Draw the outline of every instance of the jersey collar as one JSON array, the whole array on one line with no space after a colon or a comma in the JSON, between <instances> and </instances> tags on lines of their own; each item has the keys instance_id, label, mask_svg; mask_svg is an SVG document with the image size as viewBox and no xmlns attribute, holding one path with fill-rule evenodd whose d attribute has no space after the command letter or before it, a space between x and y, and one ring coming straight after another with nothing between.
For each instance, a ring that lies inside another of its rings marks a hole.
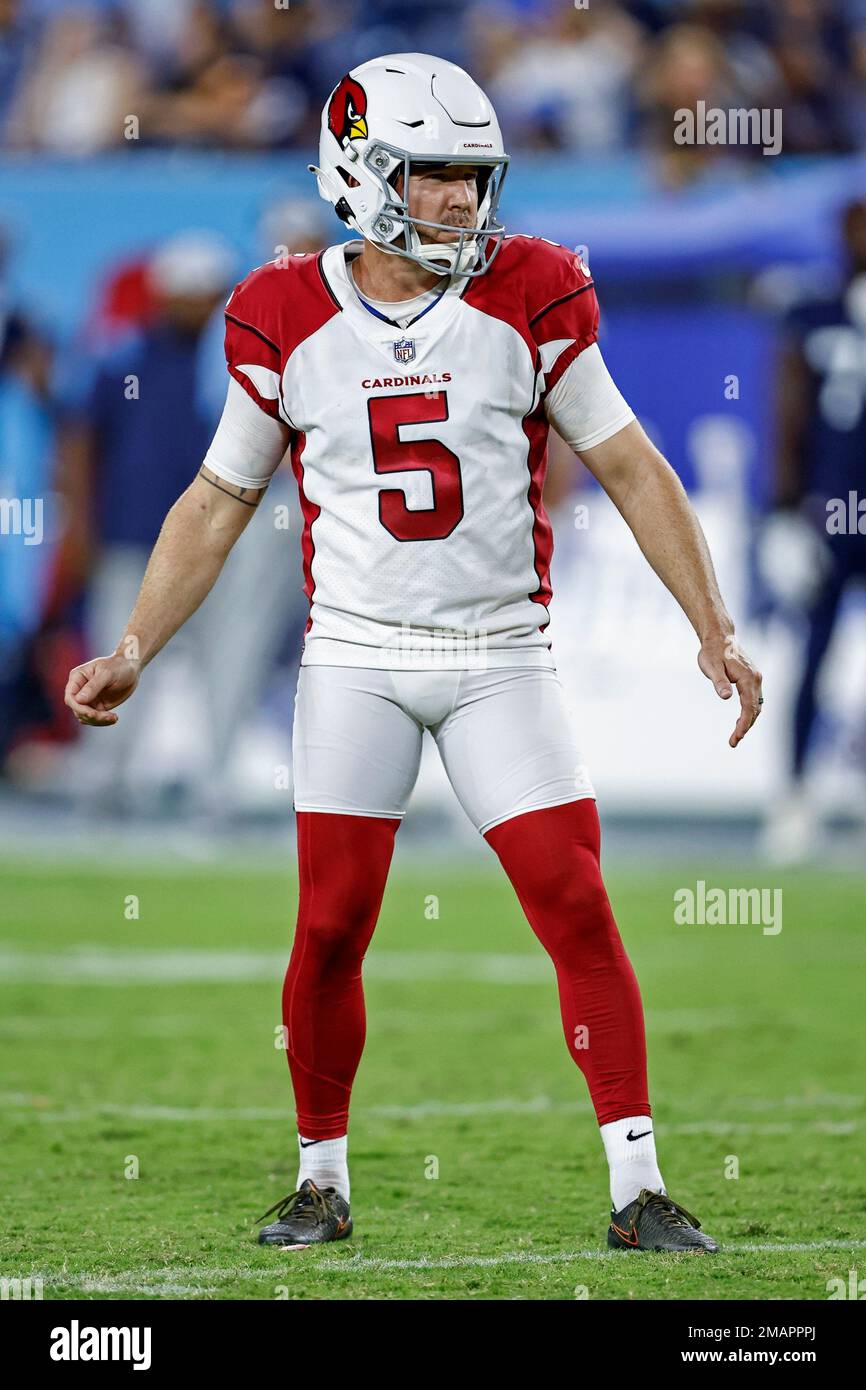
<instances>
[{"instance_id":1,"label":"jersey collar","mask_svg":"<svg viewBox=\"0 0 866 1390\"><path fill-rule=\"evenodd\" d=\"M416 341L418 356L437 339L450 322L459 302L464 285L461 279L454 279L436 300L420 310L418 315L405 328L383 316L376 310L362 302L345 256L346 249L362 251L364 242L359 239L329 247L321 256L320 268L327 287L351 324L362 336L374 343L393 361L393 345L396 339L403 339L408 335Z\"/></svg>"}]
</instances>

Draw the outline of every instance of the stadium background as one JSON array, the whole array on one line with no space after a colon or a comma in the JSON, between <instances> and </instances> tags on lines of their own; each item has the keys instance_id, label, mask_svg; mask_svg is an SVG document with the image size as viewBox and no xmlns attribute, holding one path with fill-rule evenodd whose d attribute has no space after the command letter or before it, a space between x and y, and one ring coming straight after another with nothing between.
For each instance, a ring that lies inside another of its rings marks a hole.
<instances>
[{"instance_id":1,"label":"stadium background","mask_svg":"<svg viewBox=\"0 0 866 1390\"><path fill-rule=\"evenodd\" d=\"M194 284L197 253L210 268L215 310L195 344L190 412L212 429L223 401L219 292L278 251L339 240L340 228L309 176L322 101L344 70L382 51L433 51L469 67L493 97L512 159L502 206L507 227L585 248L602 303L602 350L619 387L686 484L701 518L740 639L765 672L766 712L740 749L726 746L734 716L696 669L694 635L604 496L572 458L555 451L546 497L555 530L553 644L600 800L607 871L622 888L621 930L639 960L656 932L677 953L670 889L699 879L784 890L788 926L778 941L742 925L722 939L706 928L674 995L664 998L662 957L637 972L652 996L650 1042L665 1073L665 1016L696 1046L681 1074L673 1057L664 1094L674 1108L697 1074L748 1066L756 1027L778 1042L773 1020L754 1014L742 972L773 979L783 950L792 1014L812 1022L751 1093L816 1104L817 1166L839 1173L820 1115L856 1133L854 1065L842 1037L847 969L861 958L866 750L866 606L856 585L847 592L819 680L818 713L803 783L794 790L790 770L793 712L808 632L808 609L760 558L776 495L778 363L786 315L807 296L831 290L845 270L841 217L850 200L866 196L866 4L738 0L632 0L578 8L557 0L276 5L257 0L110 0L82 5L0 0L0 498L44 498L41 545L6 527L0 539L0 837L16 1124L24 1124L34 1092L102 1104L129 1098L129 1056L105 1046L135 972L164 982L173 967L113 956L118 927L105 904L129 893L160 902L159 930L135 933L134 947L260 948L250 974L269 1009L293 918L291 891L277 907L264 896L292 878L291 710L306 603L301 591L300 518L290 476L278 479L238 547L201 631L227 673L248 658L253 666L224 693L219 741L208 713L215 667L180 640L155 660L134 699L139 723L120 778L103 748L117 731L80 730L61 703L68 667L94 653L89 634L95 585L113 582L99 546L96 493L81 493L78 449L103 364L123 359L156 316L148 269L168 247L174 271ZM401 831L372 980L388 980L388 946L420 946L399 905L468 885L466 1017L489 1018L469 986L493 990L500 950L528 954L536 945L501 883L488 888L489 853L463 817L429 741L409 815ZM782 110L783 150L672 145L672 111L695 102ZM116 1018L96 990L97 1032L74 1031L63 1078L33 1043L57 1006L41 999L40 960L50 980L89 1001L99 975L118 984ZM709 974L719 975L712 1010L725 1036L743 1026L742 1050L703 1056L699 1009ZM445 928L408 990L452 990ZM155 402L151 419L153 476L185 423ZM177 974L170 1016L209 1005L194 966ZM811 818L807 835L772 836L805 786ZM201 1099L143 1070L143 1101ZM557 1058L562 1097L583 1086L560 1059L550 1013L543 1056ZM230 911L203 884L233 868ZM775 558L784 578L808 562L797 548ZM268 1074L265 1093L276 1117L285 1077ZM412 1079L421 1098L437 1087L427 1062ZM866 351L848 370L863 405ZM467 1077L458 1039L451 1082L459 1093ZM288 509L288 529L273 527L273 505ZM781 865L793 858L812 866L802 877ZM390 1015L411 1033L411 1009ZM377 1094L375 1058L365 1093Z\"/></svg>"}]
</instances>

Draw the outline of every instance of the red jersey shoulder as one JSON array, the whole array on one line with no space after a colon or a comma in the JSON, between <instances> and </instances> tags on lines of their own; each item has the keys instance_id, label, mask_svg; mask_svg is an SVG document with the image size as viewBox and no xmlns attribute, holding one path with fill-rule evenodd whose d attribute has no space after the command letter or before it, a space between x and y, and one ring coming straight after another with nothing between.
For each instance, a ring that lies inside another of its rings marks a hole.
<instances>
[{"instance_id":1,"label":"red jersey shoulder","mask_svg":"<svg viewBox=\"0 0 866 1390\"><path fill-rule=\"evenodd\" d=\"M275 260L253 270L233 290L225 309L225 354L229 372L257 404L273 418L279 418L280 383L285 363L299 345L340 311L323 278L320 268L321 252Z\"/></svg>"},{"instance_id":2,"label":"red jersey shoulder","mask_svg":"<svg viewBox=\"0 0 866 1390\"><path fill-rule=\"evenodd\" d=\"M519 284L528 319L532 320L556 300L573 293L590 290L593 280L588 268L576 251L542 237L515 235L506 237L492 268L511 280L513 290Z\"/></svg>"},{"instance_id":3,"label":"red jersey shoulder","mask_svg":"<svg viewBox=\"0 0 866 1390\"><path fill-rule=\"evenodd\" d=\"M598 339L599 307L591 274L577 252L543 238L514 235L506 237L490 269L473 282L465 297L467 303L510 324L521 334L536 362L541 362L548 391L556 382L572 360Z\"/></svg>"},{"instance_id":4,"label":"red jersey shoulder","mask_svg":"<svg viewBox=\"0 0 866 1390\"><path fill-rule=\"evenodd\" d=\"M319 265L322 253L311 253L274 260L254 269L234 288L226 306L226 320L249 330L278 350L284 361L297 344L312 333L338 310L323 280Z\"/></svg>"}]
</instances>

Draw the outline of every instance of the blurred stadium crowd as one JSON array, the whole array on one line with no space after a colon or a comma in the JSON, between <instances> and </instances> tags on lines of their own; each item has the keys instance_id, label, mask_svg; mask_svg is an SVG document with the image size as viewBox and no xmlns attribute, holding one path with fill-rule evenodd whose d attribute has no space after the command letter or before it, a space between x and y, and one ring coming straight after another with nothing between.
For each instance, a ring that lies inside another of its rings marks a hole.
<instances>
[{"instance_id":1,"label":"blurred stadium crowd","mask_svg":"<svg viewBox=\"0 0 866 1390\"><path fill-rule=\"evenodd\" d=\"M844 152L866 147L866 0L595 0L582 7L563 0L368 0L362 5L346 0L129 0L0 0L0 148L72 156L92 154L128 143L127 115L138 117L137 140L147 145L245 149L308 146L315 141L322 102L337 74L382 52L423 51L438 53L472 70L498 107L507 147L595 154L669 147L673 112L702 99L714 107L764 107L782 110L786 153Z\"/></svg>"}]
</instances>

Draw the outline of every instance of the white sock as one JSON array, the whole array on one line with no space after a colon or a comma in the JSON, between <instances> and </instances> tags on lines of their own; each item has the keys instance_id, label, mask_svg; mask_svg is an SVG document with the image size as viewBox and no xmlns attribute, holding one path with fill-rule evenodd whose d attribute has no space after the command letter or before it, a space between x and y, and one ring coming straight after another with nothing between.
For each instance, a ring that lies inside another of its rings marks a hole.
<instances>
[{"instance_id":1,"label":"white sock","mask_svg":"<svg viewBox=\"0 0 866 1390\"><path fill-rule=\"evenodd\" d=\"M311 1179L319 1188L332 1186L349 1202L350 1190L347 1157L347 1134L335 1139L316 1141L311 1141L298 1134L300 1161L297 1188L307 1179Z\"/></svg>"},{"instance_id":2,"label":"white sock","mask_svg":"<svg viewBox=\"0 0 866 1390\"><path fill-rule=\"evenodd\" d=\"M652 1119L644 1114L624 1118L601 1126L600 1131L610 1169L610 1191L613 1211L619 1211L636 1197L643 1188L666 1192L657 1162ZM640 1137L628 1139L629 1134Z\"/></svg>"}]
</instances>

